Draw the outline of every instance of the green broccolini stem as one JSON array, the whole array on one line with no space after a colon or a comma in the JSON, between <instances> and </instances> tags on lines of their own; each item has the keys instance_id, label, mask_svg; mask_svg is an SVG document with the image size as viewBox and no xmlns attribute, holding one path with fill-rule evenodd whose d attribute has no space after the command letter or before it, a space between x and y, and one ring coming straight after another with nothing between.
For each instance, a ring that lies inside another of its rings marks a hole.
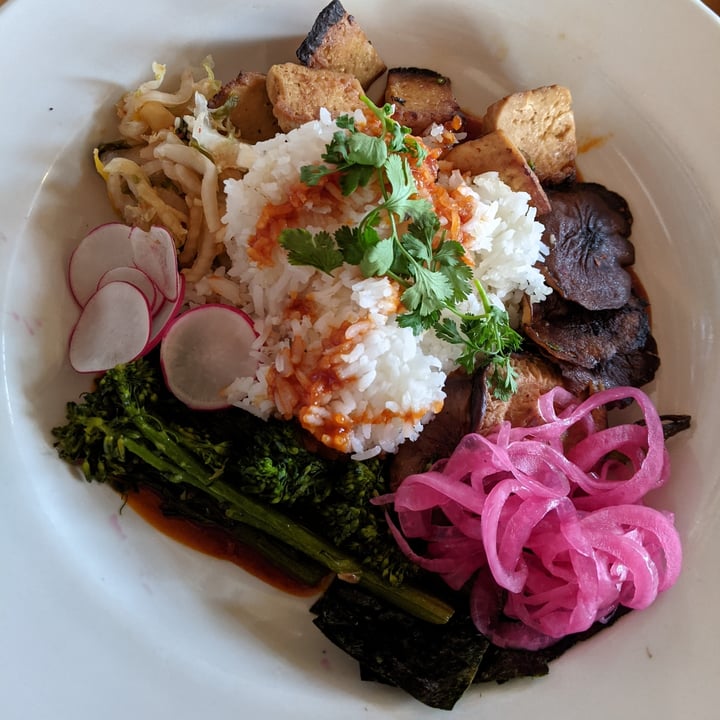
<instances>
[{"instance_id":1,"label":"green broccolini stem","mask_svg":"<svg viewBox=\"0 0 720 720\"><path fill-rule=\"evenodd\" d=\"M304 555L293 551L294 549L289 547L263 532L244 524L237 524L230 532L232 537L244 546L253 549L292 579L310 588L316 588L328 574L327 569Z\"/></svg>"},{"instance_id":2,"label":"green broccolini stem","mask_svg":"<svg viewBox=\"0 0 720 720\"><path fill-rule=\"evenodd\" d=\"M393 586L384 581L378 574L360 565L357 561L302 526L274 510L269 509L237 493L227 487L228 492L225 496L232 505L225 512L231 518L267 532L274 537L301 551L339 576L352 579L387 601L425 621L436 624L448 622L454 611L448 604L421 590L407 585ZM213 490L224 483L215 483L209 491Z\"/></svg>"}]
</instances>

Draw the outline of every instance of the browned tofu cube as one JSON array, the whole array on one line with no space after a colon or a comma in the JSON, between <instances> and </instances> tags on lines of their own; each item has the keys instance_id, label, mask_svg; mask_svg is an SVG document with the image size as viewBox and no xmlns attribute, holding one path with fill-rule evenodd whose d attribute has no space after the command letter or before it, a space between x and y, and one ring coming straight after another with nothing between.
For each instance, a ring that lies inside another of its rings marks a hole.
<instances>
[{"instance_id":1,"label":"browned tofu cube","mask_svg":"<svg viewBox=\"0 0 720 720\"><path fill-rule=\"evenodd\" d=\"M268 139L272 137L280 130L266 89L266 75L255 72L241 72L234 80L226 83L208 103L210 108L218 108L228 104L228 118L243 140L252 143Z\"/></svg>"},{"instance_id":2,"label":"browned tofu cube","mask_svg":"<svg viewBox=\"0 0 720 720\"><path fill-rule=\"evenodd\" d=\"M538 216L547 213L551 207L548 198L537 177L522 154L506 134L500 129L478 138L456 145L446 154L445 159L461 172L476 175L491 171L497 171L500 177L513 191L529 193L531 203L537 210Z\"/></svg>"},{"instance_id":3,"label":"browned tofu cube","mask_svg":"<svg viewBox=\"0 0 720 720\"><path fill-rule=\"evenodd\" d=\"M420 135L433 123L442 124L452 119L459 112L459 106L454 96L450 79L432 70L412 67L398 67L389 70L384 98L386 103L395 104L394 119L411 129L414 135Z\"/></svg>"},{"instance_id":4,"label":"browned tofu cube","mask_svg":"<svg viewBox=\"0 0 720 720\"><path fill-rule=\"evenodd\" d=\"M273 112L283 132L287 132L309 121L318 119L321 108L326 108L333 117L351 113L356 109L365 107L361 99L363 90L357 78L349 74L322 69L313 69L293 63L272 65L268 72L266 81L268 95L273 106Z\"/></svg>"},{"instance_id":5,"label":"browned tofu cube","mask_svg":"<svg viewBox=\"0 0 720 720\"><path fill-rule=\"evenodd\" d=\"M296 52L298 60L307 67L328 69L354 75L365 89L384 73L387 67L352 14L348 14L338 0L334 0L320 12L307 36Z\"/></svg>"},{"instance_id":6,"label":"browned tofu cube","mask_svg":"<svg viewBox=\"0 0 720 720\"><path fill-rule=\"evenodd\" d=\"M526 158L542 184L558 184L575 178L577 149L571 92L566 88L558 85L551 85L512 94L496 102L487 109L483 122L484 132L502 129Z\"/></svg>"}]
</instances>

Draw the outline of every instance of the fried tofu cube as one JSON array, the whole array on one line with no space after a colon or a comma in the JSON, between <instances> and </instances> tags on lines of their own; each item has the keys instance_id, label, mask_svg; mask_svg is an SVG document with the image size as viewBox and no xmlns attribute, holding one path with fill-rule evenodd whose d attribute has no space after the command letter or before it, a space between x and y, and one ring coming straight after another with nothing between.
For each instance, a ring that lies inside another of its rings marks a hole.
<instances>
[{"instance_id":1,"label":"fried tofu cube","mask_svg":"<svg viewBox=\"0 0 720 720\"><path fill-rule=\"evenodd\" d=\"M540 182L522 154L503 130L496 130L486 135L461 143L450 150L444 158L463 174L476 175L491 171L497 171L501 179L515 192L527 192L530 196L530 202L537 210L537 215L542 215L550 211L550 202Z\"/></svg>"},{"instance_id":2,"label":"fried tofu cube","mask_svg":"<svg viewBox=\"0 0 720 720\"><path fill-rule=\"evenodd\" d=\"M208 102L209 108L219 108L228 103L228 118L242 139L251 143L269 139L279 132L280 128L273 113L273 108L266 89L266 77L263 73L251 72L241 72L235 79L223 85L216 95Z\"/></svg>"},{"instance_id":3,"label":"fried tofu cube","mask_svg":"<svg viewBox=\"0 0 720 720\"><path fill-rule=\"evenodd\" d=\"M432 70L413 67L398 67L389 69L384 97L385 102L395 105L394 119L412 130L413 134L420 135L433 123L442 124L452 119L459 112L459 106L454 96L450 79Z\"/></svg>"},{"instance_id":4,"label":"fried tofu cube","mask_svg":"<svg viewBox=\"0 0 720 720\"><path fill-rule=\"evenodd\" d=\"M348 14L338 0L333 0L318 15L310 31L296 52L298 60L307 67L327 69L350 74L356 77L365 90L385 72L386 66L363 30L352 15Z\"/></svg>"},{"instance_id":5,"label":"fried tofu cube","mask_svg":"<svg viewBox=\"0 0 720 720\"><path fill-rule=\"evenodd\" d=\"M511 94L491 105L486 111L483 121L483 130L487 133L499 129L504 131L528 161L541 183L553 185L575 179L577 148L571 92L566 88L557 84Z\"/></svg>"},{"instance_id":6,"label":"fried tofu cube","mask_svg":"<svg viewBox=\"0 0 720 720\"><path fill-rule=\"evenodd\" d=\"M282 131L287 132L305 123L319 118L320 108L326 108L333 117L351 113L356 109L365 107L362 101L363 89L358 80L352 75L324 69L313 69L294 63L285 63L271 66L268 72L266 82L268 95L273 106L273 113Z\"/></svg>"}]
</instances>

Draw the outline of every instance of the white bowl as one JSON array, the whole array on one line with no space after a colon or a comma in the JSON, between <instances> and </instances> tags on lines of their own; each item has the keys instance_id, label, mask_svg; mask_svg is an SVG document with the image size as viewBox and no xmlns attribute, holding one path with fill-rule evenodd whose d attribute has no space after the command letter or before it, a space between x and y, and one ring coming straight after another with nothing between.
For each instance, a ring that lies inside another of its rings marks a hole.
<instances>
[{"instance_id":1,"label":"white bowl","mask_svg":"<svg viewBox=\"0 0 720 720\"><path fill-rule=\"evenodd\" d=\"M55 456L49 429L62 420L65 401L74 398L89 382L69 371L65 340L75 312L63 275L71 248L90 227L113 218L90 156L92 145L113 135L113 104L122 92L150 77L154 59L177 71L212 52L219 76L228 79L241 69L264 69L273 61L290 60L323 2L269 0L263 3L173 0L106 2L11 0L0 7L0 66L4 69L0 159L1 334L0 479L0 686L4 718L192 718L418 718L442 716L395 690L360 682L354 662L332 647L311 624L307 600L283 595L231 565L202 556L155 532L106 488L86 484ZM420 65L449 74L464 108L479 110L508 92L551 83L566 84L573 92L583 176L624 194L632 207L638 271L650 296L663 365L650 390L661 412L691 413L694 428L670 441L674 478L653 500L675 512L686 550L681 580L650 609L624 618L611 629L559 658L546 678L472 690L453 710L453 717L554 718L716 718L715 684L720 674L718 598L720 594L720 484L718 323L720 311L720 192L718 183L720 90L720 22L697 2L603 3L586 0L450 0L446 2L347 2L389 65Z\"/></svg>"}]
</instances>

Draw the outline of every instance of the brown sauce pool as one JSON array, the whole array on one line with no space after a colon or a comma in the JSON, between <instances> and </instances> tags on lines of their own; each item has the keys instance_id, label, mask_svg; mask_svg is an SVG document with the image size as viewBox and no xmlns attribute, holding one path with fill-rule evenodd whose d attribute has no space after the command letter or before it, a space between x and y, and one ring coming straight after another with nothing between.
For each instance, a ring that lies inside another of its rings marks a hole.
<instances>
[{"instance_id":1,"label":"brown sauce pool","mask_svg":"<svg viewBox=\"0 0 720 720\"><path fill-rule=\"evenodd\" d=\"M150 490L143 489L126 495L126 504L157 530L172 539L186 546L210 556L230 562L281 591L301 597L309 597L317 594L322 590L322 586L308 586L287 576L253 549L239 542L228 533L219 528L201 526L189 520L163 514L158 496Z\"/></svg>"}]
</instances>

